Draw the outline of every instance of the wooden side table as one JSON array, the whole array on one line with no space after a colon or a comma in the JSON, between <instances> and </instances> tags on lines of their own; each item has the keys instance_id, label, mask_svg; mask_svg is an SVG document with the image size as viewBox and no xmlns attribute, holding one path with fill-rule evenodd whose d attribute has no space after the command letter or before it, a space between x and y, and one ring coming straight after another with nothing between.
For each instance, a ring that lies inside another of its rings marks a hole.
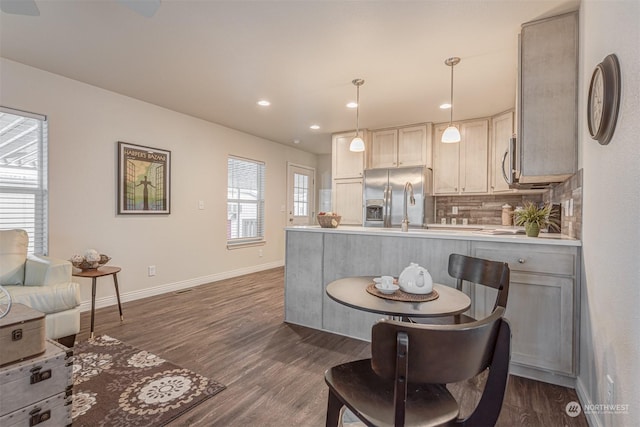
<instances>
[{"instance_id":1,"label":"wooden side table","mask_svg":"<svg viewBox=\"0 0 640 427\"><path fill-rule=\"evenodd\" d=\"M91 317L91 330L90 337L94 339L94 321L95 309L96 287L97 278L105 276L112 275L113 277L121 322L123 319L123 314L119 292L117 277L117 273L121 271L121 267L109 266L105 266L92 270L85 270L74 272L72 275L76 277L92 278L92 294Z\"/></svg>"}]
</instances>

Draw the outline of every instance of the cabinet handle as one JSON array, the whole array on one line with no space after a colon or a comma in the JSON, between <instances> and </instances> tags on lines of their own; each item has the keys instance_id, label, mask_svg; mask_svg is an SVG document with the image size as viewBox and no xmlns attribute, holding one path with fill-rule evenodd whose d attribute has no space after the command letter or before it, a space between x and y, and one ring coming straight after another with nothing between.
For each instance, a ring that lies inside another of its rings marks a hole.
<instances>
[{"instance_id":1,"label":"cabinet handle","mask_svg":"<svg viewBox=\"0 0 640 427\"><path fill-rule=\"evenodd\" d=\"M525 260L523 258L519 258L518 261L518 263L523 264L525 263Z\"/></svg>"}]
</instances>

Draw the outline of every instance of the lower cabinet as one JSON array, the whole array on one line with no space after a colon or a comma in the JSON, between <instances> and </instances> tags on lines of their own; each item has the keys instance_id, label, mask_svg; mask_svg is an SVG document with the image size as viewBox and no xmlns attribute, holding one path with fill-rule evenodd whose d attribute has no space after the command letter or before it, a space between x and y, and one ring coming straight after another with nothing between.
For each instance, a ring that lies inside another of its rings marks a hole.
<instances>
[{"instance_id":1,"label":"lower cabinet","mask_svg":"<svg viewBox=\"0 0 640 427\"><path fill-rule=\"evenodd\" d=\"M474 242L472 246L472 255L481 258L508 262L511 270L510 287L507 308L505 315L512 327L512 372L520 375L542 379L538 373L575 377L577 373L577 359L579 328L579 282L578 278L579 264L579 248L547 245L538 245ZM476 317L481 317L491 311L495 298L495 290L484 292L476 292L473 299ZM558 383L564 384L561 378L556 378Z\"/></svg>"}]
</instances>

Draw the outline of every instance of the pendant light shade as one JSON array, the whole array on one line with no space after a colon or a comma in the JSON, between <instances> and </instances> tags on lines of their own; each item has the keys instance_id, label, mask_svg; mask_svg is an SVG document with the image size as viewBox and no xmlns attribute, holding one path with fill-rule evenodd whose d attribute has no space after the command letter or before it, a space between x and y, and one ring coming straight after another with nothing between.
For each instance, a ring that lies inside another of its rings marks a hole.
<instances>
[{"instance_id":1,"label":"pendant light shade","mask_svg":"<svg viewBox=\"0 0 640 427\"><path fill-rule=\"evenodd\" d=\"M361 152L365 151L365 145L363 140L360 136L359 131L359 104L360 106L359 97L359 90L360 86L364 84L364 79L355 79L351 82L357 87L357 95L356 104L357 102L356 111L356 132L355 136L352 140L349 147L350 151L355 152Z\"/></svg>"},{"instance_id":2,"label":"pendant light shade","mask_svg":"<svg viewBox=\"0 0 640 427\"><path fill-rule=\"evenodd\" d=\"M460 57L452 57L445 60L445 64L451 67L451 77L450 100L450 121L449 125L442 134L441 143L456 143L460 141L461 137L460 133L457 127L452 124L453 110L453 67L460 62Z\"/></svg>"}]
</instances>

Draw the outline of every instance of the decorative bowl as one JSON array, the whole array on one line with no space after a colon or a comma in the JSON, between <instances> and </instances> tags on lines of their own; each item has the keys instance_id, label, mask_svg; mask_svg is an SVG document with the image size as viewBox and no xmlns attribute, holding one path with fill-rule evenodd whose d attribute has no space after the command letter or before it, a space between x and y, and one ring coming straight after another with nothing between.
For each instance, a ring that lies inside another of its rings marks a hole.
<instances>
[{"instance_id":1,"label":"decorative bowl","mask_svg":"<svg viewBox=\"0 0 640 427\"><path fill-rule=\"evenodd\" d=\"M82 270L94 270L106 264L111 258L104 254L100 254L100 261L88 261L84 259L81 261L74 260L70 260L73 266Z\"/></svg>"},{"instance_id":2,"label":"decorative bowl","mask_svg":"<svg viewBox=\"0 0 640 427\"><path fill-rule=\"evenodd\" d=\"M340 223L341 219L341 216L337 215L317 215L317 219L319 224L322 228L337 228Z\"/></svg>"}]
</instances>

